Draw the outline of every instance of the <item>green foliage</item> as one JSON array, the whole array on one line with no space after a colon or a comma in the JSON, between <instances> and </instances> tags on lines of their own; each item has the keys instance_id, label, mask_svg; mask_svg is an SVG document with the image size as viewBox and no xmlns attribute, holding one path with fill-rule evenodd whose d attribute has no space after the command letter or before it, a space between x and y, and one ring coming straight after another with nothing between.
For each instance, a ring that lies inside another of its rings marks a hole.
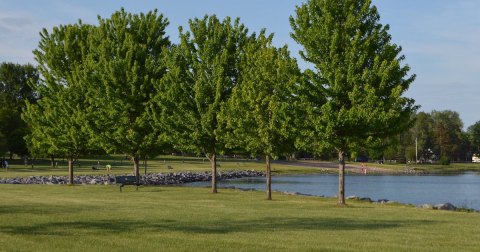
<instances>
[{"instance_id":1,"label":"green foliage","mask_svg":"<svg viewBox=\"0 0 480 252\"><path fill-rule=\"evenodd\" d=\"M26 137L31 152L37 155L55 155L64 156L72 160L89 149L88 142L90 138L86 129L87 121L85 97L85 88L79 77L84 68L83 64L87 53L87 37L93 28L80 22L76 24L54 27L52 32L48 32L45 28L41 33L41 38L38 48L34 52L42 78L37 85L31 85L41 98L35 103L28 103L22 117L30 127L32 133Z\"/></svg>"},{"instance_id":2,"label":"green foliage","mask_svg":"<svg viewBox=\"0 0 480 252\"><path fill-rule=\"evenodd\" d=\"M301 52L302 58L315 65L317 71L307 70L306 74L318 91L317 96L326 96L325 103L311 108L309 122L315 126L315 137L322 139L325 146L344 150L354 144L360 143L365 144L370 140L396 134L405 130L411 125L410 115L416 108L413 104L413 100L402 96L414 79L414 75L406 77L410 69L407 65L401 66L404 56L400 55L401 48L391 42L391 37L388 33L389 25L384 26L379 23L380 18L376 8L372 6L370 0L349 0L340 2L327 0L311 0L297 8L296 17L290 19L293 31L292 37L304 47L305 51Z\"/></svg>"},{"instance_id":3,"label":"green foliage","mask_svg":"<svg viewBox=\"0 0 480 252\"><path fill-rule=\"evenodd\" d=\"M83 80L88 89L87 93L90 134L101 147L110 153L124 153L135 159L158 155L160 151L158 140L159 130L152 126L151 118L147 113L147 109L154 91L154 83L160 80L166 71L163 61L163 53L170 45L169 37L165 35L165 29L169 21L155 10L144 14L132 14L125 12L123 9L112 14L110 18L103 19L99 16L99 25L89 37L89 50L87 69L83 76Z\"/></svg>"},{"instance_id":4,"label":"green foliage","mask_svg":"<svg viewBox=\"0 0 480 252\"><path fill-rule=\"evenodd\" d=\"M441 165L450 165L450 159L447 157L443 156L438 160L438 164Z\"/></svg>"},{"instance_id":5,"label":"green foliage","mask_svg":"<svg viewBox=\"0 0 480 252\"><path fill-rule=\"evenodd\" d=\"M222 143L217 141L218 117L221 107L231 95L233 87L237 85L239 77L238 62L243 46L247 39L247 29L240 23L238 18L233 24L228 16L222 22L214 16L206 16L202 19L194 19L189 21L190 31L184 32L180 26L180 43L171 49L166 57L168 72L163 80L158 83L156 102L152 108L152 116L155 120L158 127L166 131L164 136L177 149L205 154L209 157L214 154L225 149Z\"/></svg>"},{"instance_id":6,"label":"green foliage","mask_svg":"<svg viewBox=\"0 0 480 252\"><path fill-rule=\"evenodd\" d=\"M37 83L39 77L38 72L36 68L30 64L22 65L10 63L2 63L0 66L0 91L2 96L6 97L9 102L14 104L15 108L20 112L23 107L26 101L33 102L37 99L37 95L34 90L30 87L29 82Z\"/></svg>"},{"instance_id":7,"label":"green foliage","mask_svg":"<svg viewBox=\"0 0 480 252\"><path fill-rule=\"evenodd\" d=\"M4 134L0 132L0 153L4 154L4 153L8 151L8 147L7 140Z\"/></svg>"},{"instance_id":8,"label":"green foliage","mask_svg":"<svg viewBox=\"0 0 480 252\"><path fill-rule=\"evenodd\" d=\"M238 84L233 90L232 96L226 102L219 115L219 124L223 125L218 132L224 130L217 138L227 143L227 147L244 149L253 156L262 155L266 157L267 199L271 199L271 178L270 157L276 158L282 153L293 151L294 136L293 127L295 120L295 104L296 94L295 90L300 74L296 61L290 57L287 47L277 49L271 45L273 35L266 37L263 30L258 38L249 40L240 59L240 76Z\"/></svg>"},{"instance_id":9,"label":"green foliage","mask_svg":"<svg viewBox=\"0 0 480 252\"><path fill-rule=\"evenodd\" d=\"M308 80L307 85L313 94L302 97L307 108L306 128L299 145L307 145L313 152L319 152L325 149L334 149L338 151L340 164L339 181L339 204L344 204L344 155L349 149L356 150L364 146L375 144L386 137L395 135L406 130L412 124L411 115L416 109L413 99L403 97L404 93L415 79L415 75L407 76L410 68L402 63L404 56L400 54L402 48L391 42L391 37L388 33L389 25L382 26L376 7L372 6L370 0L347 0L343 1L327 0L310 0L296 8L296 17L290 17L293 39L303 46L305 50L299 53L304 60L313 64L316 69L304 71Z\"/></svg>"},{"instance_id":10,"label":"green foliage","mask_svg":"<svg viewBox=\"0 0 480 252\"><path fill-rule=\"evenodd\" d=\"M31 128L31 134L26 137L32 153L45 156L65 156L69 161L69 183L73 184L73 162L79 155L87 153L91 148L89 134L87 128L88 116L86 112L87 106L85 96L87 89L80 78L85 68L84 63L88 54L88 36L92 31L92 26L84 24L80 21L76 24L54 27L51 33L45 29L40 33L41 37L38 47L34 52L42 78L38 84L32 86L41 98L35 104L29 103L21 116Z\"/></svg>"},{"instance_id":11,"label":"green foliage","mask_svg":"<svg viewBox=\"0 0 480 252\"><path fill-rule=\"evenodd\" d=\"M9 63L2 63L0 66L0 122L1 120L0 129L1 135L0 153L2 154L9 150L11 156L14 153L21 155L27 154L27 147L24 138L28 133L29 129L25 122L21 120L21 112L25 107L25 101L34 102L37 98L37 93L30 87L29 83L37 83L39 78L37 69L30 64L24 65Z\"/></svg>"},{"instance_id":12,"label":"green foliage","mask_svg":"<svg viewBox=\"0 0 480 252\"><path fill-rule=\"evenodd\" d=\"M432 159L431 155L434 148L434 140L432 128L433 126L433 121L431 115L428 113L422 112L418 112L415 117L415 123L410 132L411 137L409 143L410 146L414 146L415 142L414 142L416 137L418 147L418 151L419 159L427 160Z\"/></svg>"},{"instance_id":13,"label":"green foliage","mask_svg":"<svg viewBox=\"0 0 480 252\"><path fill-rule=\"evenodd\" d=\"M110 19L99 18L99 26L84 25L80 20L78 24L55 27L50 34L46 29L42 31L38 49L34 52L39 65L39 70L43 78L40 84L34 87L41 97L37 104L28 104L24 114L24 120L28 122L32 129L32 134L27 138L33 150L41 155L60 155L67 156L71 162L82 153L97 151L102 148L110 152L126 153L133 158L138 179L138 159L159 154L158 141L158 130L153 127L147 112L153 88L153 83L161 79L166 70L162 63L161 54L171 44L163 31L169 22L162 15L158 15L156 10L148 13L135 15L126 13L123 9L111 15Z\"/></svg>"},{"instance_id":14,"label":"green foliage","mask_svg":"<svg viewBox=\"0 0 480 252\"><path fill-rule=\"evenodd\" d=\"M295 115L296 89L298 85L300 74L296 61L290 56L286 47L278 49L271 45L272 36L266 37L263 31L258 38L249 42L240 61L241 77L238 84L233 91L232 96L226 103L220 114L220 121L224 126L224 131L219 137L226 142L228 147L233 148L237 147L244 149L253 156L266 155L276 158L281 154L293 151L293 139L295 139L294 125Z\"/></svg>"},{"instance_id":15,"label":"green foliage","mask_svg":"<svg viewBox=\"0 0 480 252\"><path fill-rule=\"evenodd\" d=\"M475 153L480 153L480 121L477 121L477 122L469 127L468 126L467 132L469 139L472 145L472 151Z\"/></svg>"},{"instance_id":16,"label":"green foliage","mask_svg":"<svg viewBox=\"0 0 480 252\"><path fill-rule=\"evenodd\" d=\"M415 149L417 145L418 161L425 162L436 161L440 155L451 160L461 161L465 161L471 158L472 153L475 153L476 149L472 136L474 127L470 128L468 133L462 131L463 124L457 112L447 110L443 111L433 111L429 113L419 112L412 117L415 121L413 125L409 130L396 136L398 140L395 146L397 155L406 156L402 154L410 152L406 159L412 160L412 148Z\"/></svg>"},{"instance_id":17,"label":"green foliage","mask_svg":"<svg viewBox=\"0 0 480 252\"><path fill-rule=\"evenodd\" d=\"M218 118L221 108L230 96L234 87L238 84L240 71L238 64L244 45L248 39L247 30L237 18L233 24L228 16L222 22L215 16L206 16L202 19L194 19L189 21L189 31L185 32L179 26L180 42L177 46L173 46L166 56L166 61L168 72L156 87L157 95L151 109L153 118L158 128L164 131L163 137L176 148L185 151L191 151L204 154L210 160L212 167L212 192L216 193L216 154L225 150L224 144L218 141L220 129Z\"/></svg>"},{"instance_id":18,"label":"green foliage","mask_svg":"<svg viewBox=\"0 0 480 252\"><path fill-rule=\"evenodd\" d=\"M439 156L444 157L451 159L456 158L458 153L461 148L462 131L463 125L458 113L453 111L445 110L447 111L432 111L431 115L433 123L432 127L432 131L434 139L435 146L434 150Z\"/></svg>"}]
</instances>

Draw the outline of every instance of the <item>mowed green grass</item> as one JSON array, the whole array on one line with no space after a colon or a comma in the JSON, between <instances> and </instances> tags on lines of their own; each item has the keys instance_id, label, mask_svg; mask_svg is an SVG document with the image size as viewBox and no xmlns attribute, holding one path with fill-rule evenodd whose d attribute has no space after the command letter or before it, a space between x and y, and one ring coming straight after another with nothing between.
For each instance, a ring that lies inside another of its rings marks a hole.
<instances>
[{"instance_id":1,"label":"mowed green grass","mask_svg":"<svg viewBox=\"0 0 480 252\"><path fill-rule=\"evenodd\" d=\"M221 189L218 194L211 194L207 188L166 187L140 187L137 192L133 186L128 186L120 193L117 186L17 185L0 185L0 251L7 251L478 251L480 247L480 214L417 209L409 206L371 204L357 201L347 201L348 207L336 207L336 199L285 195L274 192L272 201L264 200L264 192Z\"/></svg>"}]
</instances>

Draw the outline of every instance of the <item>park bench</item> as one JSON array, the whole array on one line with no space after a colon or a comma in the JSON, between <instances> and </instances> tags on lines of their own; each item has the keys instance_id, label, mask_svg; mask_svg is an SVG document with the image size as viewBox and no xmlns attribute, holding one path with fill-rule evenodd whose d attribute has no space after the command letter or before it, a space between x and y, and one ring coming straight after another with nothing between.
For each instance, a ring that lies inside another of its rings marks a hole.
<instances>
[{"instance_id":1,"label":"park bench","mask_svg":"<svg viewBox=\"0 0 480 252\"><path fill-rule=\"evenodd\" d=\"M121 193L122 191L122 187L126 185L135 185L136 187L137 192L138 190L138 184L136 181L136 177L134 176L115 176L115 184L119 185L120 191Z\"/></svg>"}]
</instances>

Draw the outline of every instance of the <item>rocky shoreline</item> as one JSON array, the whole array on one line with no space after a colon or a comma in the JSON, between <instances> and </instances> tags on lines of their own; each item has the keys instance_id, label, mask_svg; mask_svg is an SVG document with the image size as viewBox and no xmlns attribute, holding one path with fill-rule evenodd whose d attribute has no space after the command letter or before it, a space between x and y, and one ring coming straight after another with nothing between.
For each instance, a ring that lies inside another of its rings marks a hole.
<instances>
[{"instance_id":1,"label":"rocky shoreline","mask_svg":"<svg viewBox=\"0 0 480 252\"><path fill-rule=\"evenodd\" d=\"M172 185L190 183L192 182L211 181L211 172L200 172L196 173L186 172L180 172L178 173L168 173L164 174L160 173L153 173L140 176L140 185ZM13 178L0 178L0 184L47 184L51 185L60 184L68 184L68 176L55 176L36 176ZM116 175L108 174L106 175L82 175L74 177L74 184L106 185L115 184L115 176L123 176L121 175ZM251 170L249 171L227 171L219 172L218 176L219 180L232 179L246 177L252 177L265 176L264 172Z\"/></svg>"}]
</instances>

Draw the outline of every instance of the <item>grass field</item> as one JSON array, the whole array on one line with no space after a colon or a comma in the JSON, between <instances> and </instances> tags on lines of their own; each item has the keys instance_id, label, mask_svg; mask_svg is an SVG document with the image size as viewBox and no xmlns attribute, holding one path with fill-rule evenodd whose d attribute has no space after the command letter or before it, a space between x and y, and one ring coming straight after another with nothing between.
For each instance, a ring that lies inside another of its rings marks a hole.
<instances>
[{"instance_id":1,"label":"grass field","mask_svg":"<svg viewBox=\"0 0 480 252\"><path fill-rule=\"evenodd\" d=\"M0 185L0 251L437 251L477 251L480 247L480 214L417 209L408 206L371 204L357 201L347 201L348 207L336 207L336 199L273 194L273 201L265 201L263 192L222 189L219 194L210 194L206 188L165 187L140 187L137 193L133 187L127 187L121 194L116 186L16 185Z\"/></svg>"}]
</instances>

